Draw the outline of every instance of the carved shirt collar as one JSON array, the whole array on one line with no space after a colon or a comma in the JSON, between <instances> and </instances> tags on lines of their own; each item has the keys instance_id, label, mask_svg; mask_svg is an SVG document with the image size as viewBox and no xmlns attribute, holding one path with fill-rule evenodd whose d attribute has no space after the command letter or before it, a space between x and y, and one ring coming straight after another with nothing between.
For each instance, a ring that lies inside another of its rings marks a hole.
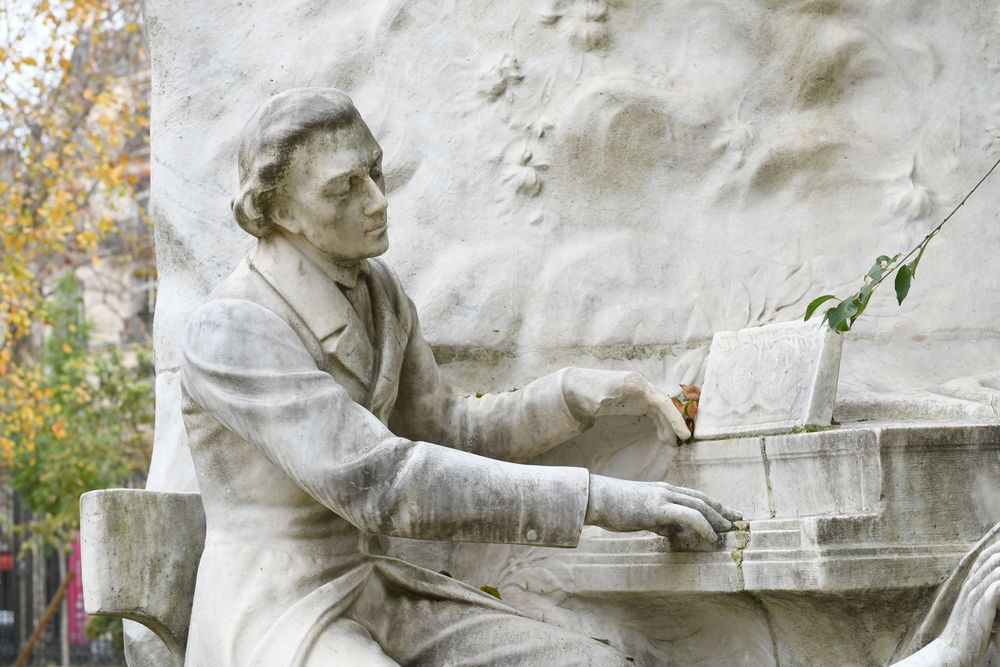
<instances>
[{"instance_id":1,"label":"carved shirt collar","mask_svg":"<svg viewBox=\"0 0 1000 667\"><path fill-rule=\"evenodd\" d=\"M282 235L277 234L260 241L250 261L252 266L265 277L299 315L318 339L322 340L347 325L355 311L335 283L350 287L347 283L357 284L359 274L370 272L367 261L362 261L353 274L339 272L340 267L329 272L322 270L317 263L309 258L295 245Z\"/></svg>"}]
</instances>

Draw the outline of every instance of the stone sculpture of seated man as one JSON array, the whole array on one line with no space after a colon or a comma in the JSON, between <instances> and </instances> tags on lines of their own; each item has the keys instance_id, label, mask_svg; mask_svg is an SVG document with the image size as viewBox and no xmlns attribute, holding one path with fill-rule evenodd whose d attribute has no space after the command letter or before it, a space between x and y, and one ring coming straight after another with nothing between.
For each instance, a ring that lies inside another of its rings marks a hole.
<instances>
[{"instance_id":1,"label":"stone sculpture of seated man","mask_svg":"<svg viewBox=\"0 0 1000 667\"><path fill-rule=\"evenodd\" d=\"M502 602L454 580L367 550L368 535L574 547L584 523L619 531L689 532L711 541L739 516L693 490L591 475L586 469L519 464L586 429L602 413L648 413L664 438L690 435L671 402L637 374L568 368L535 381L516 392L465 399L450 392L421 333L414 306L386 265L374 258L387 250L387 222L380 148L348 97L335 89L294 89L271 98L257 110L244 130L239 155L240 190L232 205L237 222L260 243L190 319L183 344L184 417L207 518L206 542L198 573L186 661L192 667L375 665L626 665L625 657L593 639L525 617Z\"/></svg>"}]
</instances>

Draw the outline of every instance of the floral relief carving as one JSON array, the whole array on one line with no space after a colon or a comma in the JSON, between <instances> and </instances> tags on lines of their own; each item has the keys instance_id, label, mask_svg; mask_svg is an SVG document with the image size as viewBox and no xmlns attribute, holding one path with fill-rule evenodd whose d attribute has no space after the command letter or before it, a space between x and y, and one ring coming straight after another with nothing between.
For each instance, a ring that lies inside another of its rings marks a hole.
<instances>
[{"instance_id":1,"label":"floral relief carving","mask_svg":"<svg viewBox=\"0 0 1000 667\"><path fill-rule=\"evenodd\" d=\"M605 48L609 41L609 32L606 22L609 5L603 0L553 0L540 15L541 23L548 25L558 25L561 31L573 45L585 51L590 51Z\"/></svg>"},{"instance_id":2,"label":"floral relief carving","mask_svg":"<svg viewBox=\"0 0 1000 667\"><path fill-rule=\"evenodd\" d=\"M537 197L542 190L543 182L539 172L546 169L548 165L534 162L534 155L530 149L525 148L520 154L514 164L508 166L504 171L502 181L510 186L518 194L529 197Z\"/></svg>"},{"instance_id":3,"label":"floral relief carving","mask_svg":"<svg viewBox=\"0 0 1000 667\"><path fill-rule=\"evenodd\" d=\"M914 157L909 173L888 189L887 198L893 213L909 222L920 220L930 216L937 208L937 197L934 192L919 181L916 159Z\"/></svg>"},{"instance_id":4,"label":"floral relief carving","mask_svg":"<svg viewBox=\"0 0 1000 667\"><path fill-rule=\"evenodd\" d=\"M508 53L504 53L492 64L487 66L479 73L476 85L477 93L490 102L494 102L511 91L512 87L522 81L524 77L517 58Z\"/></svg>"}]
</instances>

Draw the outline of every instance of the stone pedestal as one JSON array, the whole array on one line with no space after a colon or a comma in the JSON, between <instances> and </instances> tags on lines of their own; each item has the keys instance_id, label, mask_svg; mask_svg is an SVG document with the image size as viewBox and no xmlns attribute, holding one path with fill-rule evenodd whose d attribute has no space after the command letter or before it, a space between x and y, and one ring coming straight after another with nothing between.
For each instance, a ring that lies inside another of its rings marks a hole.
<instances>
[{"instance_id":1,"label":"stone pedestal","mask_svg":"<svg viewBox=\"0 0 1000 667\"><path fill-rule=\"evenodd\" d=\"M579 549L568 551L456 544L451 551L406 540L395 543L396 551L432 569L444 569L473 583L497 584L506 600L642 655L650 664L705 665L886 665L909 628L919 620L931 595L960 559L1000 517L996 480L1000 478L1000 419L988 422L854 424L819 433L739 438L664 448L670 483L698 488L746 512L750 530L729 534L721 550L700 552L673 552L667 538L645 533L620 535L589 528Z\"/></svg>"}]
</instances>

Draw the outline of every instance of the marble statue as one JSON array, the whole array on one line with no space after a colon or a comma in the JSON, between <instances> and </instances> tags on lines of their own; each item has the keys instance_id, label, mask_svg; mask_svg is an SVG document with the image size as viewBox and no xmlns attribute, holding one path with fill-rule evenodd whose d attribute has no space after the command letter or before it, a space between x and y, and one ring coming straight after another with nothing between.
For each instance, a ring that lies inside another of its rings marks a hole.
<instances>
[{"instance_id":1,"label":"marble statue","mask_svg":"<svg viewBox=\"0 0 1000 667\"><path fill-rule=\"evenodd\" d=\"M566 368L511 392L461 397L449 389L421 332L415 308L387 264L375 258L388 250L387 208L382 171L382 150L346 94L332 88L299 88L276 95L261 105L244 129L239 152L240 189L232 204L239 226L258 239L256 248L189 319L182 347L183 417L205 510L207 531L196 583L186 662L191 667L357 664L376 665L626 665L626 656L594 639L529 618L496 598L446 576L380 554L377 536L573 547L585 523L613 531L647 531L714 544L740 515L696 491L659 482L634 482L591 474L579 467L519 464L587 429L598 416L649 414L664 441L691 436L671 401L637 373Z\"/></svg>"},{"instance_id":2,"label":"marble statue","mask_svg":"<svg viewBox=\"0 0 1000 667\"><path fill-rule=\"evenodd\" d=\"M993 0L747 0L743 2L626 3L597 0L337 1L145 0L144 14L151 58L151 201L157 252L155 446L145 491L111 490L93 498L94 558L94 610L137 619L159 633L128 644L131 667L182 665L206 509L218 510L221 475L206 478L205 433L197 433L198 481L181 407L199 420L193 377L182 402L181 381L199 355L185 350L187 322L235 268L261 299L276 293L255 269L307 247L278 248L233 225L233 181L241 131L260 102L290 88L333 85L347 89L386 155L384 181L394 223L387 258L400 284L373 259L333 277L365 289L335 288L331 308L311 313L278 297L261 307L313 368L323 361L354 404L387 407L394 382L376 380L369 398L364 371L394 357L410 364L412 337L369 336L387 310L408 334L408 301L393 302L398 283L419 306L421 339L431 346L442 375L476 414L502 414L511 427L535 420L523 401L553 385L526 383L572 365L604 370L594 401L615 393L621 368L643 375L657 387L706 386L713 334L799 320L811 297L854 285L877 254L906 251L927 233L1000 155L1000 14ZM906 660L974 663L991 628L990 557L971 568L987 545L978 543L1000 517L1000 326L998 187L995 176L956 215L920 264L923 276L901 308L889 293L877 298L844 341L831 429L765 435L758 429L666 447L647 418L609 414L646 412L663 422L641 390L594 413L577 372L564 373L566 422L550 419L530 439L494 437L490 446L533 445L505 457L558 471L579 466L596 475L690 487L740 511L750 528L727 532L710 549L677 551L677 537L583 526L576 548L550 549L540 527L526 524L521 545L382 537L365 543L366 561L383 568L365 580L387 582L383 555L476 585L489 584L523 614L606 641L621 655L652 665L858 665L882 667ZM465 408L415 414L403 370L393 408L370 425L411 441L453 445L432 422L459 419ZM266 595L290 610L339 576L308 583L246 586L238 610L251 610ZM735 391L731 406L760 420L777 408L796 408L783 383L771 381L748 400ZM232 648L269 619L228 619ZM315 340L309 325L334 327L345 312L344 339ZM208 644L200 595L191 656ZM241 366L258 370L286 348L277 342ZM309 290L318 272L306 257L303 273L281 279ZM336 613L328 638L345 625L367 594ZM267 200L239 197L251 225ZM263 520L239 534L279 531L279 522ZM768 377L780 380L791 366L779 354ZM570 433L575 437L534 457L535 448ZM223 552L212 532L205 564ZM1000 657L995 641L985 644L986 661ZM260 491L277 494L281 486L260 481ZM287 412L262 398L259 409ZM209 310L234 303L214 296ZM304 518L295 535L314 533ZM465 420L466 434L486 422Z\"/></svg>"}]
</instances>

